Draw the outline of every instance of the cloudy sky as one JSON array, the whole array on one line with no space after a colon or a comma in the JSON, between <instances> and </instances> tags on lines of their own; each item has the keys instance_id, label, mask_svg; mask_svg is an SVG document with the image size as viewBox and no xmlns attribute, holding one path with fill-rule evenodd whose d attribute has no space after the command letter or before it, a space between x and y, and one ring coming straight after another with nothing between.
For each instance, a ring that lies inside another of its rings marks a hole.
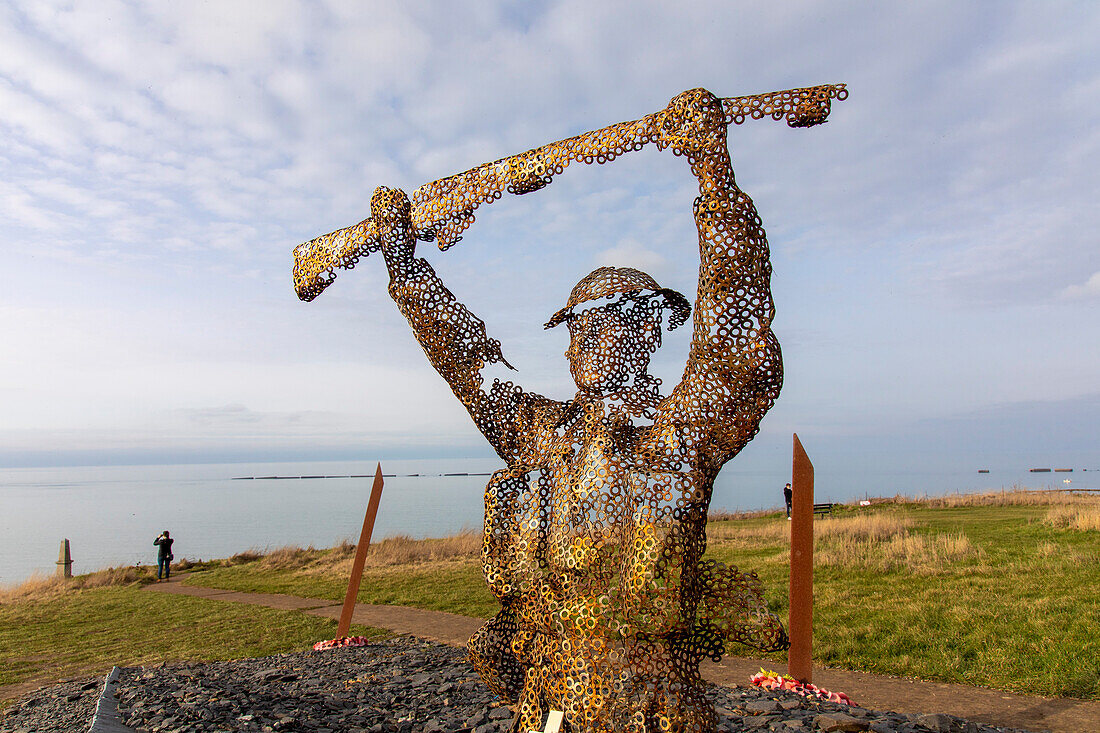
<instances>
[{"instance_id":1,"label":"cloudy sky","mask_svg":"<svg viewBox=\"0 0 1100 733\"><path fill-rule=\"evenodd\" d=\"M756 200L773 248L776 331L785 349L786 385L753 450L788 445L793 430L809 445L864 462L1018 466L1062 462L1100 463L1100 246L1100 102L1100 8L1093 3L455 2L381 3L211 2L7 2L0 13L0 465L488 455L470 421L425 360L386 293L382 261L368 258L309 305L296 300L290 278L294 245L366 217L376 185L406 189L543 143L661 109L679 91L702 86L723 97L843 81L852 93L825 126L800 131L766 120L730 129L730 147L739 184ZM573 167L546 190L485 206L462 242L445 253L421 246L453 291L484 318L527 387L561 399L570 396L565 332L540 329L580 277L601 263L643 267L663 284L693 295L697 253L690 210L694 183L682 160L647 149L600 168ZM676 332L662 351L659 372L672 384L686 354L686 335Z\"/></svg>"}]
</instances>

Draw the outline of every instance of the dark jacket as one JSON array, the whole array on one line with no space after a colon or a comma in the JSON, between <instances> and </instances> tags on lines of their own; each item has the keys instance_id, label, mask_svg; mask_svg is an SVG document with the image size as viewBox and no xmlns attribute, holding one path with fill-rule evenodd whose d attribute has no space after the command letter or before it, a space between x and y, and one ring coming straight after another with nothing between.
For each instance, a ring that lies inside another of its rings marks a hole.
<instances>
[{"instance_id":1,"label":"dark jacket","mask_svg":"<svg viewBox=\"0 0 1100 733\"><path fill-rule=\"evenodd\" d=\"M172 538L165 538L162 536L158 536L153 543L154 545L159 546L158 559L170 558L172 554L171 548L174 541Z\"/></svg>"}]
</instances>

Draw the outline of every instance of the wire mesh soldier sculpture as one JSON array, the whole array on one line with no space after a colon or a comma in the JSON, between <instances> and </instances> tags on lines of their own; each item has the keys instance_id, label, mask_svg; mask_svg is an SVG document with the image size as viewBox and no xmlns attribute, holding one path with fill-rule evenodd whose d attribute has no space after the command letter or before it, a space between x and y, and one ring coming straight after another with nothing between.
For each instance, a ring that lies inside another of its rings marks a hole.
<instances>
[{"instance_id":1,"label":"wire mesh soldier sculpture","mask_svg":"<svg viewBox=\"0 0 1100 733\"><path fill-rule=\"evenodd\" d=\"M380 186L372 195L370 219L296 247L295 286L300 298L310 301L335 279L334 268L349 268L370 252L381 251L390 275L389 291L426 353L507 467L493 474L486 489L482 569L502 610L469 641L470 656L486 683L516 708L513 731L537 730L550 709L562 710L571 731L711 731L717 723L698 671L702 658L719 658L731 641L766 650L784 649L788 641L779 619L767 609L759 579L704 558L707 514L715 475L757 433L759 422L778 396L782 380L780 347L770 328L773 316L768 245L752 200L736 186L726 143L727 126L768 116L798 128L824 123L833 101L847 98L844 85L829 85L721 100L702 88L681 93L659 112L514 155L423 186L412 195ZM507 193L525 194L546 186L572 162L604 163L651 143L686 159L700 184L693 210L699 234L700 269L689 356L680 383L665 397L646 368L659 343L666 313L670 330L686 323L692 311L687 299L637 269L600 267L581 280L546 328L565 324L571 336L567 359L578 390L571 401L556 401L498 380L486 388L480 374L488 363L508 363L481 321L454 297L426 260L415 256L415 241L434 241L445 250L474 222L474 209Z\"/></svg>"}]
</instances>

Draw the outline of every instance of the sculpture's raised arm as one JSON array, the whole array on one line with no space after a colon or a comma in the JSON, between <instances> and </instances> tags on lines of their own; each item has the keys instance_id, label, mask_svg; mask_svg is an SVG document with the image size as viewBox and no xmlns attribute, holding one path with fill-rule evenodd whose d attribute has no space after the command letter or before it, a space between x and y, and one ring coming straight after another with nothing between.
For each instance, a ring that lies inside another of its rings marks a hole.
<instances>
[{"instance_id":1,"label":"sculpture's raised arm","mask_svg":"<svg viewBox=\"0 0 1100 733\"><path fill-rule=\"evenodd\" d=\"M294 250L293 280L297 296L304 301L311 301L335 280L335 268L352 269L360 258L380 248L378 228L369 217L358 224L321 236L297 246Z\"/></svg>"},{"instance_id":2,"label":"sculpture's raised arm","mask_svg":"<svg viewBox=\"0 0 1100 733\"><path fill-rule=\"evenodd\" d=\"M508 193L520 195L541 189L573 162L604 163L651 143L687 157L701 187L694 211L700 234L700 274L693 343L685 378L664 411L679 424L709 425L722 434L720 454L731 456L754 435L759 419L775 399L781 380L778 345L771 333L772 304L769 287L770 269L766 239L751 201L736 187L726 145L726 127L767 116L796 128L825 122L832 100L847 98L845 85L825 85L721 100L703 89L677 95L664 110L633 121L615 124L489 163L419 187L410 200L401 192L400 216L385 206L377 211L372 197L372 218L304 243L295 249L294 282L299 298L311 301L335 279L335 269L352 269L360 258L382 248L391 274L391 293L412 325L433 366L441 373L501 455L516 455L520 428L503 426L516 416L501 408L507 391L522 394L510 385L495 385L490 400L480 388L483 365L503 361L498 342L486 336L483 322L456 300L425 260L412 257L415 241L436 241L441 250L452 246L473 222L475 209ZM746 396L761 409L745 413Z\"/></svg>"},{"instance_id":3,"label":"sculpture's raised arm","mask_svg":"<svg viewBox=\"0 0 1100 733\"><path fill-rule=\"evenodd\" d=\"M651 140L654 114L639 120L616 124L481 165L467 171L422 185L411 195L410 230L415 239L436 242L442 251L461 240L461 233L475 222L474 212L480 205L500 199L504 192L520 195L541 189L572 162L605 163L626 152L639 149ZM320 294L336 277L334 269L352 269L360 257L378 249L378 228L370 218L357 224L319 237L295 248L294 282L299 298L308 301Z\"/></svg>"},{"instance_id":4,"label":"sculpture's raised arm","mask_svg":"<svg viewBox=\"0 0 1100 733\"><path fill-rule=\"evenodd\" d=\"M461 239L461 233L473 223L475 209L501 197L505 192L520 195L541 189L573 162L603 164L662 138L667 145L674 131L662 127L670 122L671 106L637 120L615 124L478 166L465 172L422 185L411 196L411 226L414 237L424 241L436 241L441 249L447 249ZM303 300L312 300L335 279L335 268L352 269L359 258L378 248L377 227L368 219L357 224L306 242L295 249L294 277L296 290ZM845 85L825 85L746 96L721 99L722 124L728 125L769 116L776 120L785 119L791 127L809 126L825 121L832 99L844 100L847 96Z\"/></svg>"},{"instance_id":5,"label":"sculpture's raised arm","mask_svg":"<svg viewBox=\"0 0 1100 733\"><path fill-rule=\"evenodd\" d=\"M501 363L510 368L501 351L499 340L488 337L484 323L453 295L426 260L415 256L415 237L409 220L410 204L404 191L379 187L371 198L371 214L390 277L389 294L408 321L433 368L447 381L453 392L470 414L479 429L501 458L510 463L521 459L528 436L527 424L558 404L551 400L527 393L510 383L497 380L484 391L482 370L489 364Z\"/></svg>"},{"instance_id":6,"label":"sculpture's raised arm","mask_svg":"<svg viewBox=\"0 0 1100 733\"><path fill-rule=\"evenodd\" d=\"M413 222L423 239L436 240L440 249L447 249L461 239L461 233L474 222L474 211L481 205L497 200L506 192L519 196L541 189L573 162L601 164L612 160L624 153L640 149L651 140L653 114L638 120L618 123L485 164L459 174L423 185L412 194Z\"/></svg>"},{"instance_id":7,"label":"sculpture's raised arm","mask_svg":"<svg viewBox=\"0 0 1100 733\"><path fill-rule=\"evenodd\" d=\"M699 446L699 461L723 463L737 453L756 433L761 419L777 398L782 382L781 349L770 327L775 312L770 290L771 268L768 245L761 221L750 198L736 186L726 142L727 125L769 116L777 120L785 118L792 128L822 124L828 115L832 99L844 99L847 95L843 85L828 85L755 96L720 99L701 88L680 94L660 115L657 145L686 157L699 182L699 195L693 206L698 231L700 260L693 339L682 381L660 408L659 423L673 428L678 438Z\"/></svg>"},{"instance_id":8,"label":"sculpture's raised arm","mask_svg":"<svg viewBox=\"0 0 1100 733\"><path fill-rule=\"evenodd\" d=\"M660 136L659 122L668 110L632 121L619 123L482 165L460 174L426 184L412 193L413 223L422 238L436 240L442 250L459 241L462 232L473 223L475 208L500 198L504 192L520 195L544 188L572 162L604 164L625 153L638 150ZM848 95L843 85L824 85L721 100L724 124L741 124L747 119L760 119L768 115L776 120L785 119L791 127L809 126L823 122L833 98L843 99Z\"/></svg>"},{"instance_id":9,"label":"sculpture's raised arm","mask_svg":"<svg viewBox=\"0 0 1100 733\"><path fill-rule=\"evenodd\" d=\"M825 122L831 110L831 100L843 101L849 96L845 84L831 84L723 99L721 101L726 124L741 124L747 119L761 119L767 115L776 120L785 119L790 127L810 127Z\"/></svg>"}]
</instances>

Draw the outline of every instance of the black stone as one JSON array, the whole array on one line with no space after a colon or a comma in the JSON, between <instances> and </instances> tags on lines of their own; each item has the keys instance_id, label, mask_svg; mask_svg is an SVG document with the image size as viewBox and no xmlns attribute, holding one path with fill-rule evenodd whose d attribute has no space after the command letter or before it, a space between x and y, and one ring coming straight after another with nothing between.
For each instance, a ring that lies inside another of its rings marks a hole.
<instances>
[{"instance_id":1,"label":"black stone","mask_svg":"<svg viewBox=\"0 0 1100 733\"><path fill-rule=\"evenodd\" d=\"M279 731L375 733L451 733L505 733L511 729L513 713L479 679L461 650L404 636L363 647L293 653L264 658L204 663L186 662L123 670L116 690L122 722L135 729L156 733L212 731ZM925 733L948 730L963 733L1024 733L1014 729L998 728L939 714L906 716L886 711L872 711L799 696L787 691L766 691L755 687L711 687L707 694L718 710L718 731L733 733L754 730L820 730L816 721L843 715L859 721L846 724L878 733ZM101 686L100 680L74 680L36 691L10 707L0 719L0 730L51 733L87 730Z\"/></svg>"}]
</instances>

